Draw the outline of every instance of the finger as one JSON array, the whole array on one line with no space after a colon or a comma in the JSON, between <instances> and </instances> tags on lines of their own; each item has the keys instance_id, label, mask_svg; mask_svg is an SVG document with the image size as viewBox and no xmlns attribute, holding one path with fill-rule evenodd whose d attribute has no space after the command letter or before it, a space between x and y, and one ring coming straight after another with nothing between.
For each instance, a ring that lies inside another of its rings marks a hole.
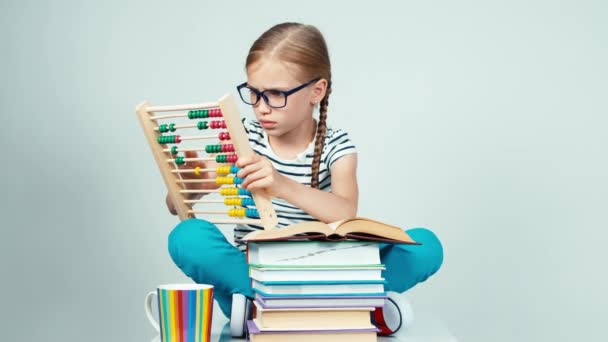
<instances>
[{"instance_id":1,"label":"finger","mask_svg":"<svg viewBox=\"0 0 608 342\"><path fill-rule=\"evenodd\" d=\"M272 182L269 178L262 178L262 179L255 181L248 185L247 190L253 191L262 189L266 189L269 188Z\"/></svg>"},{"instance_id":2,"label":"finger","mask_svg":"<svg viewBox=\"0 0 608 342\"><path fill-rule=\"evenodd\" d=\"M247 157L239 157L236 163L236 164L238 167L243 168L248 165L251 164L255 163L260 160L260 156L254 153L254 154L251 155Z\"/></svg>"},{"instance_id":3,"label":"finger","mask_svg":"<svg viewBox=\"0 0 608 342\"><path fill-rule=\"evenodd\" d=\"M244 180L242 184L243 187L247 189L250 185L251 184L262 179L266 178L270 178L271 174L268 170L264 169L260 169L247 175ZM271 179L268 181L272 181Z\"/></svg>"},{"instance_id":4,"label":"finger","mask_svg":"<svg viewBox=\"0 0 608 342\"><path fill-rule=\"evenodd\" d=\"M262 167L263 166L259 163L254 163L256 164L250 164L246 166L243 168L241 168L237 174L237 177L242 178L246 178L247 176L248 175L261 169Z\"/></svg>"}]
</instances>

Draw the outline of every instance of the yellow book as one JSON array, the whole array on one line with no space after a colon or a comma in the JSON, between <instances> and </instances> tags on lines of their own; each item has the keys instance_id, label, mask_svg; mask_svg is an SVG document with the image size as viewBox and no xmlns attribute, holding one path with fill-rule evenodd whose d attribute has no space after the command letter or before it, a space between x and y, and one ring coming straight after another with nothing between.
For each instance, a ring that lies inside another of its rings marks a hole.
<instances>
[{"instance_id":1,"label":"yellow book","mask_svg":"<svg viewBox=\"0 0 608 342\"><path fill-rule=\"evenodd\" d=\"M367 307L344 307L322 308L264 308L256 301L254 301L256 315L254 320L259 329L262 331L269 329L276 330L285 330L308 329L314 330L325 329L373 329L370 318L370 313L375 308Z\"/></svg>"}]
</instances>

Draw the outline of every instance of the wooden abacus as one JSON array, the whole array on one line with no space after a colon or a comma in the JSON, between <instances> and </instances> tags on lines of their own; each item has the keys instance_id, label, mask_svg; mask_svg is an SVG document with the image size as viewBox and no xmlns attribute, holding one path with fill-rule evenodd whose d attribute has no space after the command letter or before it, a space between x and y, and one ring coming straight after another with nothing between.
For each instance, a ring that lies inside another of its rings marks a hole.
<instances>
[{"instance_id":1,"label":"wooden abacus","mask_svg":"<svg viewBox=\"0 0 608 342\"><path fill-rule=\"evenodd\" d=\"M168 190L168 194L176 209L179 218L183 220L201 215L206 215L199 217L216 224L253 224L260 225L267 229L276 228L278 220L267 192L263 190L249 191L236 186L243 181L236 176L238 169L234 164L239 157L247 157L255 153L249 144L234 98L229 94L215 102L169 106L152 106L146 101L136 107L136 112L155 159ZM219 165L216 169L203 168L180 168L179 166L192 161L216 161ZM177 146L183 142L204 140L219 139L221 144L193 148ZM187 136L164 134L178 130L196 130L197 133L204 130L222 130L216 135L205 135L195 134ZM214 182L221 186L217 189L187 189L186 184L196 182ZM209 206L213 203L223 203L231 208L225 211L203 210L194 209L195 203ZM225 199L191 199L187 196L194 194L221 194ZM205 151L208 157L186 158L178 154L187 151ZM215 172L218 176L214 179L197 178L185 179L181 175L201 176L201 172ZM209 217L218 214L225 217ZM171 114L156 114L169 111ZM206 119L198 122L192 122L197 119ZM169 119L174 122L162 123ZM255 209L247 207L255 205Z\"/></svg>"}]
</instances>

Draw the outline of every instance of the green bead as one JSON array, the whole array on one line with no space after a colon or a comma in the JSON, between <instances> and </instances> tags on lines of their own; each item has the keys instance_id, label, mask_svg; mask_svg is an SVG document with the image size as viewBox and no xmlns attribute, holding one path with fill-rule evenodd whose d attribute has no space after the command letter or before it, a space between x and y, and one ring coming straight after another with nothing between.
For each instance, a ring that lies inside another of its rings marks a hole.
<instances>
[{"instance_id":1,"label":"green bead","mask_svg":"<svg viewBox=\"0 0 608 342\"><path fill-rule=\"evenodd\" d=\"M218 153L219 151L218 147L220 146L218 145L208 145L205 147L205 151L208 153Z\"/></svg>"},{"instance_id":2,"label":"green bead","mask_svg":"<svg viewBox=\"0 0 608 342\"><path fill-rule=\"evenodd\" d=\"M185 164L184 157L177 157L175 158L175 162L178 166L179 165Z\"/></svg>"},{"instance_id":3,"label":"green bead","mask_svg":"<svg viewBox=\"0 0 608 342\"><path fill-rule=\"evenodd\" d=\"M176 131L175 127L175 123L171 123L169 126L169 130L172 132L175 132Z\"/></svg>"},{"instance_id":4,"label":"green bead","mask_svg":"<svg viewBox=\"0 0 608 342\"><path fill-rule=\"evenodd\" d=\"M208 122L206 121L202 121L198 122L197 126L199 130L207 129L208 127Z\"/></svg>"},{"instance_id":5,"label":"green bead","mask_svg":"<svg viewBox=\"0 0 608 342\"><path fill-rule=\"evenodd\" d=\"M194 119L194 110L193 112L192 110L188 112L188 118L190 119Z\"/></svg>"},{"instance_id":6,"label":"green bead","mask_svg":"<svg viewBox=\"0 0 608 342\"><path fill-rule=\"evenodd\" d=\"M166 124L161 124L159 127L159 132L163 133L166 132L167 126Z\"/></svg>"},{"instance_id":7,"label":"green bead","mask_svg":"<svg viewBox=\"0 0 608 342\"><path fill-rule=\"evenodd\" d=\"M225 163L227 159L227 156L225 155L217 155L216 158L216 162L221 163Z\"/></svg>"},{"instance_id":8,"label":"green bead","mask_svg":"<svg viewBox=\"0 0 608 342\"><path fill-rule=\"evenodd\" d=\"M202 110L202 114L201 118L208 118L208 112L210 112L206 109L204 110Z\"/></svg>"},{"instance_id":9,"label":"green bead","mask_svg":"<svg viewBox=\"0 0 608 342\"><path fill-rule=\"evenodd\" d=\"M178 153L177 148L177 146L173 146L171 149L171 153L172 155L176 155Z\"/></svg>"}]
</instances>

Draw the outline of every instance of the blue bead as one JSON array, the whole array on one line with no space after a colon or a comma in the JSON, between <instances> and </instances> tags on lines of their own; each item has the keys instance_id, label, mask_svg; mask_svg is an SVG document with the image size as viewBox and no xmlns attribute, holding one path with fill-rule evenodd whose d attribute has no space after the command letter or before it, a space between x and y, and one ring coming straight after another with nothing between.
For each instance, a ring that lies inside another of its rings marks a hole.
<instances>
[{"instance_id":1,"label":"blue bead","mask_svg":"<svg viewBox=\"0 0 608 342\"><path fill-rule=\"evenodd\" d=\"M246 209L246 213L245 213L248 218L259 218L259 214L257 209Z\"/></svg>"},{"instance_id":2,"label":"blue bead","mask_svg":"<svg viewBox=\"0 0 608 342\"><path fill-rule=\"evenodd\" d=\"M243 181L243 179L238 177L234 177L234 184L241 184Z\"/></svg>"},{"instance_id":3,"label":"blue bead","mask_svg":"<svg viewBox=\"0 0 608 342\"><path fill-rule=\"evenodd\" d=\"M242 188L238 188L238 194L242 196L250 196L252 195L250 191L247 190Z\"/></svg>"},{"instance_id":4,"label":"blue bead","mask_svg":"<svg viewBox=\"0 0 608 342\"><path fill-rule=\"evenodd\" d=\"M230 173L234 174L239 173L237 172L241 169L240 168L233 165L232 165L230 169Z\"/></svg>"}]
</instances>

